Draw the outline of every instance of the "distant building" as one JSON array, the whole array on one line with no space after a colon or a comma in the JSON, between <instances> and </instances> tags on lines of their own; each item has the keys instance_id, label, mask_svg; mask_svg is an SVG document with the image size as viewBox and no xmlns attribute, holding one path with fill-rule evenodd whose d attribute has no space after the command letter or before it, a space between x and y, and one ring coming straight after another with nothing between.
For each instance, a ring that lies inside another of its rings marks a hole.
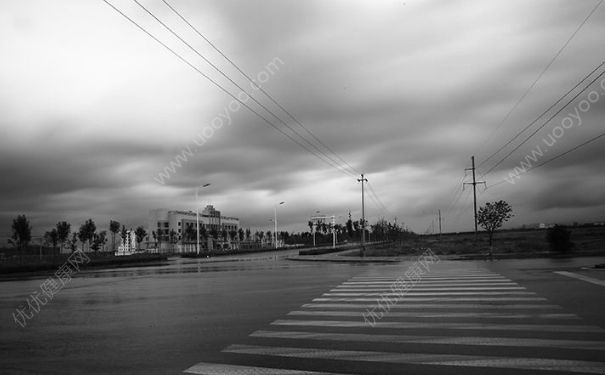
<instances>
[{"instance_id":1,"label":"distant building","mask_svg":"<svg viewBox=\"0 0 605 375\"><path fill-rule=\"evenodd\" d=\"M137 245L136 238L135 234L133 230L128 230L126 233L126 237L125 239L120 236L120 240L118 248L114 255L119 256L131 255L135 253L137 249Z\"/></svg>"},{"instance_id":2,"label":"distant building","mask_svg":"<svg viewBox=\"0 0 605 375\"><path fill-rule=\"evenodd\" d=\"M162 251L187 252L191 252L195 251L197 244L195 236L197 223L197 216L195 211L185 211L161 209L155 209L150 211L148 219L148 232L152 241L156 244L158 249ZM211 239L201 240L200 245L201 249L215 248L232 249L237 247L237 241L233 241L230 237L224 239L222 235L224 230L230 234L239 230L240 226L239 219L235 217L223 216L220 211L216 210L212 205L207 205L203 211L199 212L199 219L200 233L206 233L206 237L210 237L210 233L215 232L218 234L217 239ZM155 232L155 238L152 237Z\"/></svg>"}]
</instances>

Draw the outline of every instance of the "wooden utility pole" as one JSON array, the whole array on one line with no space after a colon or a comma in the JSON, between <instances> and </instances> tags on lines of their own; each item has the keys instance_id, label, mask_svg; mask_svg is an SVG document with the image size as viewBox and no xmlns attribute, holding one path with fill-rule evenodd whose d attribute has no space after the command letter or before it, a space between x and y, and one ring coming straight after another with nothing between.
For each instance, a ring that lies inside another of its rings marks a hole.
<instances>
[{"instance_id":1,"label":"wooden utility pole","mask_svg":"<svg viewBox=\"0 0 605 375\"><path fill-rule=\"evenodd\" d=\"M362 183L362 190L361 188L362 194L362 221L361 225L362 229L361 248L361 253L362 257L364 255L365 245L365 211L364 190L364 183L368 181L365 177L364 179L364 174L361 174L361 179L357 179L357 181Z\"/></svg>"},{"instance_id":2,"label":"wooden utility pole","mask_svg":"<svg viewBox=\"0 0 605 375\"><path fill-rule=\"evenodd\" d=\"M439 238L441 238L442 230L442 224L441 211L439 208L438 212L439 220Z\"/></svg>"},{"instance_id":3,"label":"wooden utility pole","mask_svg":"<svg viewBox=\"0 0 605 375\"><path fill-rule=\"evenodd\" d=\"M473 185L474 205L474 226L475 236L476 238L478 232L477 211L477 206L476 185L479 184L487 184L483 181L476 181L475 164L475 160L474 156L471 156L472 167L464 170L471 170L472 172L473 182L471 183L464 183L463 186L466 185Z\"/></svg>"}]
</instances>

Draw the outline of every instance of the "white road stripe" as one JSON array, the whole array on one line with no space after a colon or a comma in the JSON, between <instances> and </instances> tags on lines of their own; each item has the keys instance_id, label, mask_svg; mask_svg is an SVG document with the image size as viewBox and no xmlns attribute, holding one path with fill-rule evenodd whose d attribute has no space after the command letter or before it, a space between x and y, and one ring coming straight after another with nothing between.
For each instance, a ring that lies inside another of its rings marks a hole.
<instances>
[{"instance_id":1,"label":"white road stripe","mask_svg":"<svg viewBox=\"0 0 605 375\"><path fill-rule=\"evenodd\" d=\"M446 296L469 295L534 295L536 292L522 291L512 291L508 292L504 291L500 292L480 291L472 292L421 292L411 291L413 292L389 293L384 292L382 293L325 293L321 296L327 296L331 297L336 296L343 296L341 297L350 296L400 296L403 298L406 296Z\"/></svg>"},{"instance_id":2,"label":"white road stripe","mask_svg":"<svg viewBox=\"0 0 605 375\"><path fill-rule=\"evenodd\" d=\"M480 273L440 273L428 270L425 274L429 277L433 278L436 277L502 277L502 275L497 273L484 272ZM396 273L392 276L357 276L350 278L355 280L380 279L393 279L401 276L405 274L405 272L399 272L401 273Z\"/></svg>"},{"instance_id":3,"label":"white road stripe","mask_svg":"<svg viewBox=\"0 0 605 375\"><path fill-rule=\"evenodd\" d=\"M504 313L482 312L465 312L449 313L427 312L388 312L384 317L394 318L398 317L419 318L466 318L509 319L580 319L577 315L566 313L531 314L523 313ZM291 311L287 315L304 316L337 316L358 317L363 318L364 312L360 311L315 311Z\"/></svg>"},{"instance_id":4,"label":"white road stripe","mask_svg":"<svg viewBox=\"0 0 605 375\"><path fill-rule=\"evenodd\" d=\"M406 295L400 303L410 302L447 301L476 302L485 302L508 301L547 301L547 299L542 297L410 297ZM364 298L330 297L322 297L311 300L314 302L376 302L378 298Z\"/></svg>"},{"instance_id":5,"label":"white road stripe","mask_svg":"<svg viewBox=\"0 0 605 375\"><path fill-rule=\"evenodd\" d=\"M507 282L488 282L470 283L466 282L460 283L455 282L449 283L437 282L439 283L427 283L419 282L413 285L418 286L436 287L447 286L514 286L519 285L518 283L505 281ZM355 284L347 283L343 283L338 287L385 287L394 284L392 283L369 284L363 283L353 283Z\"/></svg>"},{"instance_id":6,"label":"white road stripe","mask_svg":"<svg viewBox=\"0 0 605 375\"><path fill-rule=\"evenodd\" d=\"M601 286L605 286L605 280L602 280L583 275L575 273L564 271L555 271L554 273L564 276L577 279Z\"/></svg>"},{"instance_id":7,"label":"white road stripe","mask_svg":"<svg viewBox=\"0 0 605 375\"><path fill-rule=\"evenodd\" d=\"M282 357L313 359L322 359L373 362L452 366L506 368L538 370L565 371L579 373L597 373L602 374L605 370L605 363L599 362L537 358L526 358L482 356L442 354L407 353L341 350L329 350L317 348L306 348L278 347L251 345L231 345L222 352L243 354L277 356Z\"/></svg>"},{"instance_id":8,"label":"white road stripe","mask_svg":"<svg viewBox=\"0 0 605 375\"><path fill-rule=\"evenodd\" d=\"M468 291L497 290L524 290L527 288L518 286L496 287L457 287L423 288L419 288L414 286L409 290L420 291ZM365 288L361 289L357 288L343 288L339 288L331 289L330 292L353 292L376 291L389 291L393 289L389 288Z\"/></svg>"},{"instance_id":9,"label":"white road stripe","mask_svg":"<svg viewBox=\"0 0 605 375\"><path fill-rule=\"evenodd\" d=\"M492 330L535 331L558 332L573 332L596 333L604 333L603 329L597 326L583 325L554 325L532 324L505 324L483 323L472 322L468 323L420 322L391 322L377 321L371 328L412 329L443 329L466 330ZM370 327L366 322L359 320L352 321L322 320L285 320L277 320L271 323L272 325L289 326L308 326L357 328Z\"/></svg>"},{"instance_id":10,"label":"white road stripe","mask_svg":"<svg viewBox=\"0 0 605 375\"><path fill-rule=\"evenodd\" d=\"M542 309L546 310L555 309L562 309L562 307L558 305L542 304L462 304L412 304L406 303L404 304L391 305L391 309L476 309L514 310L518 309L522 310L529 309ZM334 308L363 309L376 307L376 303L371 304L335 303L312 303L302 305L302 308Z\"/></svg>"},{"instance_id":11,"label":"white road stripe","mask_svg":"<svg viewBox=\"0 0 605 375\"><path fill-rule=\"evenodd\" d=\"M469 281L483 280L486 281L511 280L509 278L502 276L479 276L465 277L461 276L447 277L440 276L436 277L421 275L422 280L429 281ZM401 276L397 277L393 277L377 279L350 279L345 282L354 283L352 282L358 283L362 282L367 283L376 283L393 282L401 279L405 279L405 276Z\"/></svg>"},{"instance_id":12,"label":"white road stripe","mask_svg":"<svg viewBox=\"0 0 605 375\"><path fill-rule=\"evenodd\" d=\"M549 339L521 338L487 337L432 336L406 335L359 334L357 333L329 333L294 331L266 331L260 330L251 334L252 337L317 340L340 341L350 342L354 341L365 342L398 343L432 344L445 345L495 346L550 348L605 351L605 341L573 340Z\"/></svg>"},{"instance_id":13,"label":"white road stripe","mask_svg":"<svg viewBox=\"0 0 605 375\"><path fill-rule=\"evenodd\" d=\"M339 374L321 372L305 371L259 367L221 364L215 363L207 363L201 362L185 370L184 373L191 374L214 375L232 375L236 374L241 375L337 375Z\"/></svg>"}]
</instances>

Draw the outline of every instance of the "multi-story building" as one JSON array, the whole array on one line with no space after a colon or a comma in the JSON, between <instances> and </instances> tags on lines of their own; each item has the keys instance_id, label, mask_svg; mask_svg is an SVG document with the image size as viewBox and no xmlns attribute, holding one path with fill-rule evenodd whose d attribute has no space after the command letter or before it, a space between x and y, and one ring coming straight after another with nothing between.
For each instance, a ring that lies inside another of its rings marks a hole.
<instances>
[{"instance_id":1,"label":"multi-story building","mask_svg":"<svg viewBox=\"0 0 605 375\"><path fill-rule=\"evenodd\" d=\"M176 252L184 252L193 251L197 243L195 236L197 223L197 215L195 211L185 211L161 209L155 209L150 211L148 219L148 232L151 236L155 233L154 241L159 249L170 249ZM220 237L215 240L202 241L201 247L205 249L209 247L235 248L235 241L231 241L231 238L223 238L221 234L225 231L230 234L237 231L240 228L239 219L235 217L223 216L220 211L216 210L212 205L207 205L204 210L199 213L199 218L200 234L207 233L207 238L211 238L210 233L216 232Z\"/></svg>"},{"instance_id":2,"label":"multi-story building","mask_svg":"<svg viewBox=\"0 0 605 375\"><path fill-rule=\"evenodd\" d=\"M136 237L133 230L128 230L126 233L126 238L122 238L120 235L119 241L119 245L117 250L115 253L116 256L122 256L131 255L135 253L137 249Z\"/></svg>"}]
</instances>

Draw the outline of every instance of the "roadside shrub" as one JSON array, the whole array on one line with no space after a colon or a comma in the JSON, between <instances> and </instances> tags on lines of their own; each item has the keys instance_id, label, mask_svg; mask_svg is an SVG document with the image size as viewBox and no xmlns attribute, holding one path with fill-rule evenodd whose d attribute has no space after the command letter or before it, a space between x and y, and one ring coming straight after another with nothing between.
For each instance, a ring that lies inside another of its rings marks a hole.
<instances>
[{"instance_id":1,"label":"roadside shrub","mask_svg":"<svg viewBox=\"0 0 605 375\"><path fill-rule=\"evenodd\" d=\"M571 251L573 247L573 243L571 241L571 232L562 226L556 225L552 228L548 229L546 237L547 241L549 244L551 251L556 252L566 252Z\"/></svg>"}]
</instances>

